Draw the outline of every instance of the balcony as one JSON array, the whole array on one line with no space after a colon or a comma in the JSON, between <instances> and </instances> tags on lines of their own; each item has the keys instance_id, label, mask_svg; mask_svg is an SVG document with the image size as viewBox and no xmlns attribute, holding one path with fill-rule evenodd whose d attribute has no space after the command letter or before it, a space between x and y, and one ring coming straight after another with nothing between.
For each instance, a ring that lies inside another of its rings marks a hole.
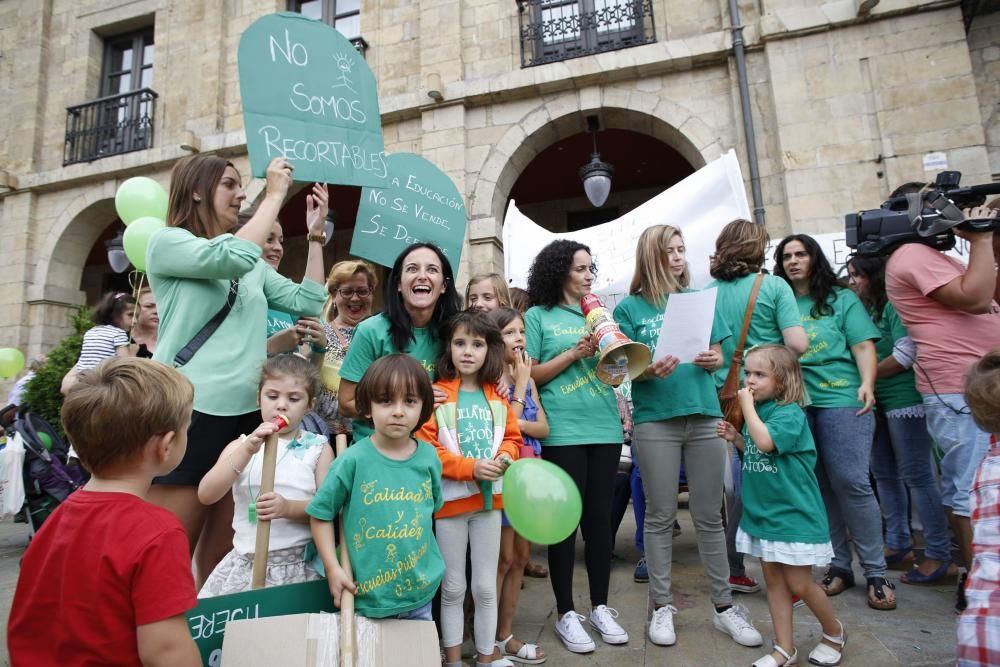
<instances>
[{"instance_id":1,"label":"balcony","mask_svg":"<svg viewBox=\"0 0 1000 667\"><path fill-rule=\"evenodd\" d=\"M153 144L153 126L155 102L158 94L147 87L130 92L103 97L77 106L67 107L67 114L63 166L150 148Z\"/></svg>"},{"instance_id":2,"label":"balcony","mask_svg":"<svg viewBox=\"0 0 1000 667\"><path fill-rule=\"evenodd\" d=\"M656 42L651 0L517 0L519 15L521 54L521 67L528 67Z\"/></svg>"}]
</instances>

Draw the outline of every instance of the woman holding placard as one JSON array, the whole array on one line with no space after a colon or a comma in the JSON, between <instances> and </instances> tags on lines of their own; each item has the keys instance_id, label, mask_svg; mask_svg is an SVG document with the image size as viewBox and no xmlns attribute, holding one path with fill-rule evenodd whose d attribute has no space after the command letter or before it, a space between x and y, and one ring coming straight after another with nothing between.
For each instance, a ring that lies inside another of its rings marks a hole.
<instances>
[{"instance_id":1,"label":"woman holding placard","mask_svg":"<svg viewBox=\"0 0 1000 667\"><path fill-rule=\"evenodd\" d=\"M386 282L384 296L385 305L382 314L364 320L357 326L340 370L340 382L338 396L341 415L356 418L355 389L368 367L376 360L389 354L402 352L414 357L428 373L433 382L435 378L435 366L442 350L442 329L460 309L460 298L455 286L451 264L440 248L430 243L417 243L407 247L396 259ZM358 419L353 424L354 442L371 434L372 428Z\"/></svg>"},{"instance_id":2,"label":"woman holding placard","mask_svg":"<svg viewBox=\"0 0 1000 667\"><path fill-rule=\"evenodd\" d=\"M608 644L625 644L629 635L615 620L619 613L607 606L611 561L611 508L623 437L614 391L595 376L597 347L581 309L581 298L590 293L596 270L588 247L570 240L557 240L544 247L536 257L529 272L528 291L535 306L527 311L524 317L532 377L549 417L550 434L542 440L542 457L563 468L575 481L583 502L581 525L586 536L585 553L592 609L588 620ZM559 616L554 630L569 651L583 654L595 650L595 644L580 622L586 619L575 611L572 591L576 529L566 539L548 547L549 570Z\"/></svg>"},{"instance_id":3,"label":"woman holding placard","mask_svg":"<svg viewBox=\"0 0 1000 667\"><path fill-rule=\"evenodd\" d=\"M727 457L726 443L716 435L716 424L722 416L712 374L722 366L721 344L731 333L716 311L712 324L708 350L698 353L692 363L681 363L671 354L655 361L632 384L634 432L633 451L642 472L646 498L644 530L645 553L654 608L648 631L650 641L659 645L672 645L677 641L672 618L676 611L671 590L672 534L677 508L677 491L681 461L685 466L690 498L690 509L715 611L713 621L716 628L730 635L738 644L757 646L763 641L741 607L733 607L729 584L724 529L720 508ZM613 316L626 336L655 350L669 296L686 290L671 267L686 263L684 243L680 231L666 224L648 227L638 239L636 265L628 295L616 308Z\"/></svg>"},{"instance_id":4,"label":"woman holding placard","mask_svg":"<svg viewBox=\"0 0 1000 667\"><path fill-rule=\"evenodd\" d=\"M722 366L715 374L716 387L722 389L729 372L729 367L742 330L754 284L763 266L770 237L765 226L745 220L734 220L725 226L716 241L716 251L710 261L710 274L715 280L707 286L717 288L716 309L733 335L722 342ZM763 344L784 344L800 356L807 350L808 343L791 288L780 278L765 274L761 279L760 288L752 308L744 349ZM740 489L740 459L734 447L730 446L731 479L726 488L727 538L731 588L736 592L751 593L760 589L760 584L746 573L743 555L736 550L735 539L742 512Z\"/></svg>"},{"instance_id":5,"label":"woman holding placard","mask_svg":"<svg viewBox=\"0 0 1000 667\"><path fill-rule=\"evenodd\" d=\"M255 215L234 235L228 232L236 225L239 208L245 198L239 173L232 164L214 155L200 154L178 161L172 174L166 227L151 237L146 255L148 280L157 298L160 325L154 359L175 366L194 384L194 407L185 457L172 474L156 479L149 500L175 512L183 523L194 555L197 575L203 579L227 552L232 540L232 495L207 508L198 502L196 487L229 441L254 430L260 421L255 392L259 370L266 357L266 312L269 306L300 315L318 315L324 302L322 248L318 240L311 242L305 277L300 285L281 276L261 259L263 249L292 180L292 166L283 158L275 158L266 169L266 194ZM323 220L309 233L321 237Z\"/></svg>"}]
</instances>

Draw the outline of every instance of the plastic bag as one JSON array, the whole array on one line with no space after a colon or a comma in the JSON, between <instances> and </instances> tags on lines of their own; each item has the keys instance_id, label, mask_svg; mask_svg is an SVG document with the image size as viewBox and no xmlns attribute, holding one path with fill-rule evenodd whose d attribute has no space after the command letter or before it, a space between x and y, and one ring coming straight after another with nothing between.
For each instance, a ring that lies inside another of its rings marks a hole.
<instances>
[{"instance_id":1,"label":"plastic bag","mask_svg":"<svg viewBox=\"0 0 1000 667\"><path fill-rule=\"evenodd\" d=\"M0 450L0 519L8 519L20 511L24 503L25 497L24 481L22 472L25 456L25 450L22 436L16 432L12 437L8 438L6 447Z\"/></svg>"}]
</instances>

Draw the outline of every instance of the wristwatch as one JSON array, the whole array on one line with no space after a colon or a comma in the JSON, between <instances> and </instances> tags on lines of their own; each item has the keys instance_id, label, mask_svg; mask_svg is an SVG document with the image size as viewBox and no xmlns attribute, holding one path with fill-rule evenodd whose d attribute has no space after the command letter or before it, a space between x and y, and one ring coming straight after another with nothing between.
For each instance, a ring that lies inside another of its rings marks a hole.
<instances>
[{"instance_id":1,"label":"wristwatch","mask_svg":"<svg viewBox=\"0 0 1000 667\"><path fill-rule=\"evenodd\" d=\"M325 245L327 238L325 232L319 234L307 233L307 242L317 242L321 244Z\"/></svg>"}]
</instances>

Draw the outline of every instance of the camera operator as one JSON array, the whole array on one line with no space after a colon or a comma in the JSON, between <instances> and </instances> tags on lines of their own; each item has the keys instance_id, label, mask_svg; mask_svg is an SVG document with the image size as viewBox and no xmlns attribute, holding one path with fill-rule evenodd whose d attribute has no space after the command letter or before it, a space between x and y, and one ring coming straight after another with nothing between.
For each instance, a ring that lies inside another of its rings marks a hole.
<instances>
[{"instance_id":1,"label":"camera operator","mask_svg":"<svg viewBox=\"0 0 1000 667\"><path fill-rule=\"evenodd\" d=\"M969 496L975 471L988 449L989 435L977 428L963 395L966 375L973 364L988 351L1000 346L1000 307L995 299L1000 290L995 263L993 232L974 232L954 226L953 232L970 243L968 267L937 250L921 243L903 243L891 253L886 269L886 287L889 299L917 347L916 383L923 400L928 431L945 456L940 461L943 503L967 567L971 564L971 529L969 517ZM998 211L985 206L963 209L966 219L995 217ZM964 573L959 583L957 608L964 608ZM906 194L905 186L892 195Z\"/></svg>"}]
</instances>

